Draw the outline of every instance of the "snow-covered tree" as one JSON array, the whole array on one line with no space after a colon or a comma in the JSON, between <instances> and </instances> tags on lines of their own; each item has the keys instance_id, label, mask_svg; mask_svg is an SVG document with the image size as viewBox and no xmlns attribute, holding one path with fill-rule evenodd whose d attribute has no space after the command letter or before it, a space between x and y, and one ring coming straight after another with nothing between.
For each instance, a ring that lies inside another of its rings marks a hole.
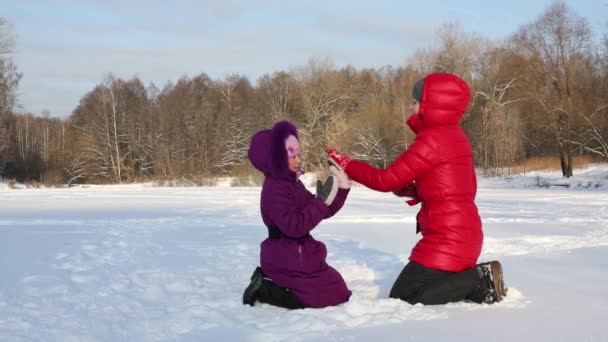
<instances>
[{"instance_id":1,"label":"snow-covered tree","mask_svg":"<svg viewBox=\"0 0 608 342\"><path fill-rule=\"evenodd\" d=\"M386 168L388 164L388 158L386 149L383 143L383 139L379 133L372 129L364 129L358 136L354 144L356 148L352 156L356 159L363 160L368 162L377 167Z\"/></svg>"},{"instance_id":2,"label":"snow-covered tree","mask_svg":"<svg viewBox=\"0 0 608 342\"><path fill-rule=\"evenodd\" d=\"M230 175L235 167L244 164L247 160L247 155L249 139L249 136L241 118L238 114L238 106L232 114L228 123L224 143L222 150L220 162L215 166L223 173Z\"/></svg>"}]
</instances>

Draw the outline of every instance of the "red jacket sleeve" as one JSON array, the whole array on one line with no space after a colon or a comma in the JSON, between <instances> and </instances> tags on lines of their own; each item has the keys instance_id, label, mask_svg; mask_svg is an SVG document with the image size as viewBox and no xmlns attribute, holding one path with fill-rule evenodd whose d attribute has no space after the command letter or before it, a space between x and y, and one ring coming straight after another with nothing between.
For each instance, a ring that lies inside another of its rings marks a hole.
<instances>
[{"instance_id":1,"label":"red jacket sleeve","mask_svg":"<svg viewBox=\"0 0 608 342\"><path fill-rule=\"evenodd\" d=\"M440 157L435 141L429 136L424 137L417 137L413 144L404 152L390 165L385 169L378 169L360 161L353 161L349 163L345 171L351 179L371 189L384 192L394 191L401 189L422 175L431 168L440 162Z\"/></svg>"}]
</instances>

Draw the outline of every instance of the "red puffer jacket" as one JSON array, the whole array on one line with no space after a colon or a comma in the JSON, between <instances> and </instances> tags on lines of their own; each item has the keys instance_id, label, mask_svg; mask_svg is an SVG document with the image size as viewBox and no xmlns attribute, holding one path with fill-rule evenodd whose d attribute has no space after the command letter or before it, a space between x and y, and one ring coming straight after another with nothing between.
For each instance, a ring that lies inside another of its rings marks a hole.
<instances>
[{"instance_id":1,"label":"red puffer jacket","mask_svg":"<svg viewBox=\"0 0 608 342\"><path fill-rule=\"evenodd\" d=\"M429 268L447 271L458 272L475 266L481 251L483 240L480 217L474 201L477 187L476 177L474 171L472 147L466 135L458 124L470 100L470 90L465 81L452 74L436 73L426 77L424 83L420 111L409 118L407 123L416 134L416 138L410 147L404 152L386 169L377 169L359 161L353 161L348 164L346 171L350 178L372 189L385 192L399 190L415 182L416 198L423 204L417 216L417 223L423 237L412 250L410 259Z\"/></svg>"}]
</instances>

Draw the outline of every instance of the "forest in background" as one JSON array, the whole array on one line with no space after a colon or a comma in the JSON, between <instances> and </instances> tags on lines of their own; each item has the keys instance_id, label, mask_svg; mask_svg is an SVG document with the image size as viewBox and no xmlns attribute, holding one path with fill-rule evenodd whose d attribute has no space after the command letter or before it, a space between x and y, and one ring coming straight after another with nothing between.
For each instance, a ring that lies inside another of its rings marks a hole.
<instances>
[{"instance_id":1,"label":"forest in background","mask_svg":"<svg viewBox=\"0 0 608 342\"><path fill-rule=\"evenodd\" d=\"M587 21L558 0L532 21L501 41L490 40L476 33L464 32L456 23L445 23L437 33L438 43L436 47L416 51L403 65L372 68L337 67L328 58L311 58L308 64L266 74L253 82L243 75L233 75L214 80L204 73L183 77L160 88L153 84L144 84L139 78L121 79L110 74L80 99L78 106L65 118L54 118L44 114L20 113L17 92L21 75L11 55L16 43L5 20L0 17L0 178L48 184L116 183L186 179L198 184L217 176L247 177L256 174L247 159L248 139L258 130L270 127L278 119L292 120L300 130L305 170L317 170L325 167L324 147L331 147L379 167L386 167L412 142L413 135L406 126L413 83L431 72L451 72L464 78L472 88L472 101L461 123L474 148L476 166L491 174L508 174L527 161L549 157L558 159L564 177L573 177L576 158L606 162L608 158L608 31L596 39Z\"/></svg>"}]
</instances>

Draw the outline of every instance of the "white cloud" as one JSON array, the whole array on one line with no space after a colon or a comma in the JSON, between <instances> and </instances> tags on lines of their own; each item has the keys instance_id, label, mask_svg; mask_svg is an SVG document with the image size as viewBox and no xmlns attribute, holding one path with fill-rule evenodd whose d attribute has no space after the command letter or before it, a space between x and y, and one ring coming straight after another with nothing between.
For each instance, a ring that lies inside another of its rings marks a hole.
<instances>
[{"instance_id":1,"label":"white cloud","mask_svg":"<svg viewBox=\"0 0 608 342\"><path fill-rule=\"evenodd\" d=\"M437 23L426 24L422 18L407 18L385 4L356 5L349 2L297 3L271 0L256 2L242 0L222 1L146 1L119 1L115 0L93 1L61 0L57 2L22 0L17 3L25 9L16 18L19 30L15 59L19 69L24 75L21 85L21 102L26 110L36 113L47 108L54 116L69 113L83 96L102 80L105 73L110 72L125 79L137 74L145 82L154 82L159 86L184 75L193 76L202 72L216 78L231 73L244 74L254 80L263 74L305 63L311 57L331 57L337 65L353 64L357 67L372 67L401 64L415 49L430 45Z\"/></svg>"}]
</instances>

